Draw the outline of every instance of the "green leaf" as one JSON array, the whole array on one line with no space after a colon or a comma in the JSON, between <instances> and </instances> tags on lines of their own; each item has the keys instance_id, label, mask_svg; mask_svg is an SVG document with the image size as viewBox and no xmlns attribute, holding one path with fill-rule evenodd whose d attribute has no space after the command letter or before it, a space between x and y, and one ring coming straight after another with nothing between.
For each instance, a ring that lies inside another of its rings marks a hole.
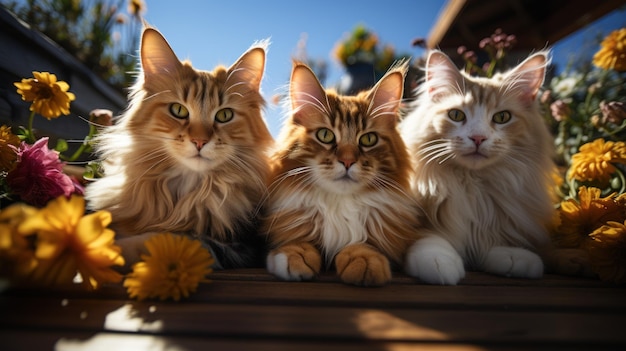
<instances>
[{"instance_id":1,"label":"green leaf","mask_svg":"<svg viewBox=\"0 0 626 351\"><path fill-rule=\"evenodd\" d=\"M59 152L63 152L67 150L68 150L68 144L66 140L62 139L59 139L58 138L57 143L54 149L55 150Z\"/></svg>"}]
</instances>

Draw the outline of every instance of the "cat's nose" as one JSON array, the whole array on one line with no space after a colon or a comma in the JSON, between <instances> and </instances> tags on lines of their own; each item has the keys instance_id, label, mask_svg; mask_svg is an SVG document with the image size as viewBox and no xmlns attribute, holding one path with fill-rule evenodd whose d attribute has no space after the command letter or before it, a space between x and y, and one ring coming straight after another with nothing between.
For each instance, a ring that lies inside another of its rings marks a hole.
<instances>
[{"instance_id":1,"label":"cat's nose","mask_svg":"<svg viewBox=\"0 0 626 351\"><path fill-rule=\"evenodd\" d=\"M347 158L342 158L344 159L339 159L339 162L343 164L347 171L355 162L356 164L356 160L355 159Z\"/></svg>"},{"instance_id":2,"label":"cat's nose","mask_svg":"<svg viewBox=\"0 0 626 351\"><path fill-rule=\"evenodd\" d=\"M208 142L208 140L202 139L193 138L192 140L191 138L191 142L195 144L198 150L201 150L203 146L207 144Z\"/></svg>"},{"instance_id":3,"label":"cat's nose","mask_svg":"<svg viewBox=\"0 0 626 351\"><path fill-rule=\"evenodd\" d=\"M476 146L480 146L487 138L485 136L479 135L474 135L469 137L474 143Z\"/></svg>"}]
</instances>

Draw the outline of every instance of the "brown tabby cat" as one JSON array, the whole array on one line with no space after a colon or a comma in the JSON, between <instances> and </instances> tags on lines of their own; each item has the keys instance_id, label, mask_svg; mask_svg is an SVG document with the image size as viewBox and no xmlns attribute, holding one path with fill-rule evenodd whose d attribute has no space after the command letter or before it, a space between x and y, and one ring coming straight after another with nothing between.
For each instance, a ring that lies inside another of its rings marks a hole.
<instances>
[{"instance_id":1,"label":"brown tabby cat","mask_svg":"<svg viewBox=\"0 0 626 351\"><path fill-rule=\"evenodd\" d=\"M267 267L270 272L285 280L310 280L322 269L322 255L327 266L334 264L338 274L344 282L357 285L374 286L386 284L391 278L391 263L400 267L405 252L417 227L416 209L409 195L410 162L406 148L397 130L398 115L406 66L398 66L388 72L371 90L360 93L356 96L341 96L332 91L325 91L312 71L303 63L294 63L289 90L292 112L282 131L279 148L274 156L275 166L267 206L268 215L263 222L263 230L268 236L272 250L267 257Z\"/></svg>"},{"instance_id":2,"label":"brown tabby cat","mask_svg":"<svg viewBox=\"0 0 626 351\"><path fill-rule=\"evenodd\" d=\"M87 187L86 196L91 210L107 209L113 216L113 227L121 237L131 237L120 241L125 258L137 256L137 250L148 236L155 232L173 232L201 239L211 250L217 262L215 267L259 266L263 264L263 240L258 236L255 215L260 200L266 195L269 172L267 150L274 142L260 113L265 103L259 91L265 63L265 42L253 46L229 68L219 66L210 72L195 70L189 62L180 62L162 35L151 27L143 31L140 50L141 73L130 94L130 106L113 124L96 139L96 150L103 160L104 176Z\"/></svg>"}]
</instances>

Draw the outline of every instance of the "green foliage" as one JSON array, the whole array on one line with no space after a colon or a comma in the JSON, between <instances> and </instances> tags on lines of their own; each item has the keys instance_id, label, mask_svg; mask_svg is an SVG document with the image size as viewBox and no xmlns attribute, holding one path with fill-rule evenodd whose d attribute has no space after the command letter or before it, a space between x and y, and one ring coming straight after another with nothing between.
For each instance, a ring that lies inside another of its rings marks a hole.
<instances>
[{"instance_id":1,"label":"green foliage","mask_svg":"<svg viewBox=\"0 0 626 351\"><path fill-rule=\"evenodd\" d=\"M131 14L121 11L124 0L94 0L90 1L70 0L28 0L24 3L12 1L4 5L21 19L53 40L102 78L121 91L132 82L132 77L126 73L134 71L136 62L132 54L138 45L139 35L141 28L141 18L139 12Z\"/></svg>"}]
</instances>

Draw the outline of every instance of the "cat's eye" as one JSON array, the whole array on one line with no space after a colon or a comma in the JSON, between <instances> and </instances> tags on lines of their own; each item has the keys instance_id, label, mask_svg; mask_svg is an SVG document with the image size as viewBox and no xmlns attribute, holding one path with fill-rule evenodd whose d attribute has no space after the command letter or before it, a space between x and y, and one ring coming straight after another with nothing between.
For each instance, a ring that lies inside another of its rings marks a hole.
<instances>
[{"instance_id":1,"label":"cat's eye","mask_svg":"<svg viewBox=\"0 0 626 351\"><path fill-rule=\"evenodd\" d=\"M362 135L359 139L359 144L363 146L368 147L374 146L377 142L378 138L377 134L373 132L369 132Z\"/></svg>"},{"instance_id":2,"label":"cat's eye","mask_svg":"<svg viewBox=\"0 0 626 351\"><path fill-rule=\"evenodd\" d=\"M508 111L502 111L495 113L492 118L493 123L502 124L509 122L511 119L511 113Z\"/></svg>"},{"instance_id":3,"label":"cat's eye","mask_svg":"<svg viewBox=\"0 0 626 351\"><path fill-rule=\"evenodd\" d=\"M452 109L448 111L448 116L452 121L459 122L464 121L466 118L466 116L464 112L458 109Z\"/></svg>"},{"instance_id":4,"label":"cat's eye","mask_svg":"<svg viewBox=\"0 0 626 351\"><path fill-rule=\"evenodd\" d=\"M181 104L179 103L173 103L169 105L169 110L172 115L177 118L181 119L185 119L189 117L189 112L187 108Z\"/></svg>"},{"instance_id":5,"label":"cat's eye","mask_svg":"<svg viewBox=\"0 0 626 351\"><path fill-rule=\"evenodd\" d=\"M234 115L234 111L230 108L223 108L218 111L215 115L215 120L221 123L225 123L233 119Z\"/></svg>"},{"instance_id":6,"label":"cat's eye","mask_svg":"<svg viewBox=\"0 0 626 351\"><path fill-rule=\"evenodd\" d=\"M319 141L326 144L329 144L335 141L335 137L334 133L329 129L327 128L321 128L316 132L316 136Z\"/></svg>"}]
</instances>

